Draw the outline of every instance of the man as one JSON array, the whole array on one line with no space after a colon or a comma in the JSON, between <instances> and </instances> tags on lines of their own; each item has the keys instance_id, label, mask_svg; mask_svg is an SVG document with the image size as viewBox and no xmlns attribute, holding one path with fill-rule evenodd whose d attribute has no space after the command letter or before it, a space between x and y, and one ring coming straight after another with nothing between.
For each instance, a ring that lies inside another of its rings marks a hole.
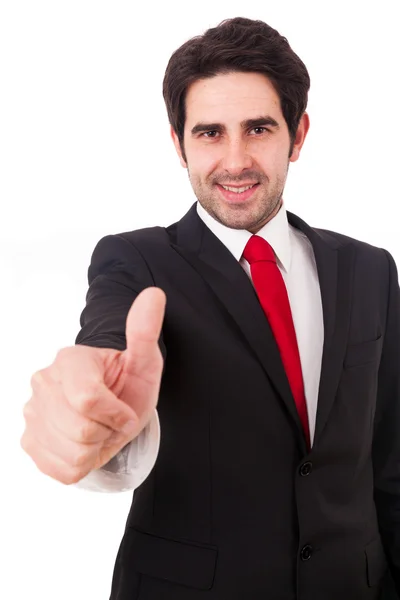
<instances>
[{"instance_id":1,"label":"man","mask_svg":"<svg viewBox=\"0 0 400 600\"><path fill-rule=\"evenodd\" d=\"M89 289L75 346L61 350L52 365L32 376L33 395L25 410L27 426L21 443L43 472L63 482L124 489L131 475L135 492L115 567L111 600L235 600L250 599L289 600L368 600L396 598L392 581L400 592L400 300L396 264L388 252L337 233L316 229L285 209L283 194L289 163L297 160L310 126L306 109L309 80L307 69L283 37L263 22L239 18L229 20L186 43L171 56L164 80L164 93L175 146L198 200L178 223L107 236L96 245L89 270ZM136 465L133 457L141 440L149 445Z\"/></svg>"}]
</instances>

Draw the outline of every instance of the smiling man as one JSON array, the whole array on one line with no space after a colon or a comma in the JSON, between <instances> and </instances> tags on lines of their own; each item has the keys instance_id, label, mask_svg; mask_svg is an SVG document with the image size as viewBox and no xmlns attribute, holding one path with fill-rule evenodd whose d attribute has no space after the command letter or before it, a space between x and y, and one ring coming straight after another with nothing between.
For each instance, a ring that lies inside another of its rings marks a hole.
<instances>
[{"instance_id":1,"label":"smiling man","mask_svg":"<svg viewBox=\"0 0 400 600\"><path fill-rule=\"evenodd\" d=\"M309 128L306 106L310 81L305 65L278 32L262 22L236 17L183 44L169 59L163 89L175 149L189 176L197 201L182 219L166 228L157 226L103 237L95 247L88 273L89 289L75 346L59 352L53 364L33 377L34 393L25 410L27 425L22 444L43 472L63 482L93 489L136 489L114 570L111 600L390 600L400 591L400 301L396 264L389 252L335 232L313 228L284 207L283 194L289 165L298 159Z\"/></svg>"},{"instance_id":2,"label":"smiling man","mask_svg":"<svg viewBox=\"0 0 400 600\"><path fill-rule=\"evenodd\" d=\"M256 234L280 209L289 163L297 160L309 126L308 113L302 114L292 144L287 126L281 109L279 95L270 80L260 73L231 72L206 79L201 79L191 84L186 95L186 119L182 147L177 132L172 128L171 133L183 167L187 167L193 189L201 205L216 221L231 229L243 229Z\"/></svg>"}]
</instances>

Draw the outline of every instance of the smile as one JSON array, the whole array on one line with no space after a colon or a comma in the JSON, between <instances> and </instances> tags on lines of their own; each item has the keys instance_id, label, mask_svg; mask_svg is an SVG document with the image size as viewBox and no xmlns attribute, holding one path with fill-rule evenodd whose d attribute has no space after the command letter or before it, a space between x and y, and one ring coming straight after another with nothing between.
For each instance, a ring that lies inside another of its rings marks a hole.
<instances>
[{"instance_id":1,"label":"smile","mask_svg":"<svg viewBox=\"0 0 400 600\"><path fill-rule=\"evenodd\" d=\"M247 190L250 189L255 185L257 184L253 184L243 187L233 187L221 185L225 190L230 191L236 193L242 193Z\"/></svg>"},{"instance_id":2,"label":"smile","mask_svg":"<svg viewBox=\"0 0 400 600\"><path fill-rule=\"evenodd\" d=\"M219 184L216 185L225 201L231 204L238 203L242 203L249 199L254 195L260 184L256 183L240 187L227 186Z\"/></svg>"}]
</instances>

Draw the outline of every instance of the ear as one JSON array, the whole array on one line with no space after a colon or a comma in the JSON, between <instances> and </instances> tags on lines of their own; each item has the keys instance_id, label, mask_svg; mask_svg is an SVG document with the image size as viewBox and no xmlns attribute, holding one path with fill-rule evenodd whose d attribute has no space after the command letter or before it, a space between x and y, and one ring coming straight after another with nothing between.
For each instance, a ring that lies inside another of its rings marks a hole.
<instances>
[{"instance_id":1,"label":"ear","mask_svg":"<svg viewBox=\"0 0 400 600\"><path fill-rule=\"evenodd\" d=\"M183 168L187 168L187 164L182 155L182 152L179 140L177 135L172 126L170 128L170 133L176 150L180 161L180 163Z\"/></svg>"},{"instance_id":2,"label":"ear","mask_svg":"<svg viewBox=\"0 0 400 600\"><path fill-rule=\"evenodd\" d=\"M300 152L303 145L310 126L310 121L309 116L305 111L300 120L298 128L296 133L296 137L294 143L292 153L289 160L293 162L297 161L300 156Z\"/></svg>"}]
</instances>

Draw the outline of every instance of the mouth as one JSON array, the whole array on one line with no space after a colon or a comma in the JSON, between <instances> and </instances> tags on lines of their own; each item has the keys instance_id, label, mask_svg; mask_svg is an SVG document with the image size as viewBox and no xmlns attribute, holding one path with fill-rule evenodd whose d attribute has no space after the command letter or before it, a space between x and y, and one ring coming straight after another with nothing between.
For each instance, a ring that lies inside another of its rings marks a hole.
<instances>
[{"instance_id":1,"label":"mouth","mask_svg":"<svg viewBox=\"0 0 400 600\"><path fill-rule=\"evenodd\" d=\"M230 203L238 203L242 202L251 198L260 185L259 183L251 184L239 186L229 186L225 185L217 184L216 185L224 199Z\"/></svg>"}]
</instances>

